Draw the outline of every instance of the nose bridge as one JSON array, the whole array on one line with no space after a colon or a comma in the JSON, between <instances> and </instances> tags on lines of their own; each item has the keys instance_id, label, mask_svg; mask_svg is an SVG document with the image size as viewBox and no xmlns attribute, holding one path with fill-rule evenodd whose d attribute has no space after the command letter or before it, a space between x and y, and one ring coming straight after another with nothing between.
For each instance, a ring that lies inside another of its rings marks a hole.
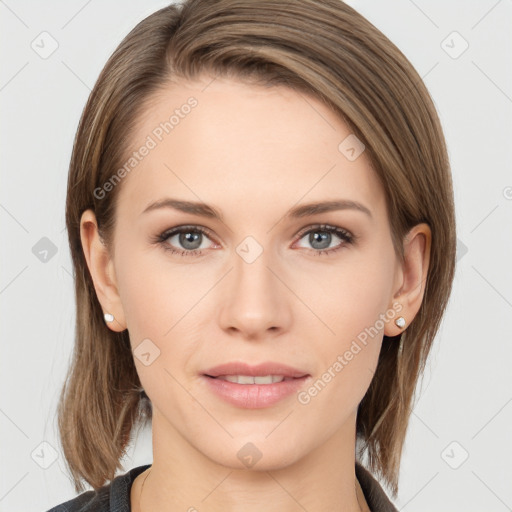
<instances>
[{"instance_id":1,"label":"nose bridge","mask_svg":"<svg viewBox=\"0 0 512 512\"><path fill-rule=\"evenodd\" d=\"M279 267L272 257L271 249L265 249L254 237L248 236L236 247L233 256L233 271L229 280L227 296L222 308L221 321L224 328L233 328L252 336L263 335L268 329L283 327L289 318L289 312L284 287L269 268Z\"/></svg>"}]
</instances>

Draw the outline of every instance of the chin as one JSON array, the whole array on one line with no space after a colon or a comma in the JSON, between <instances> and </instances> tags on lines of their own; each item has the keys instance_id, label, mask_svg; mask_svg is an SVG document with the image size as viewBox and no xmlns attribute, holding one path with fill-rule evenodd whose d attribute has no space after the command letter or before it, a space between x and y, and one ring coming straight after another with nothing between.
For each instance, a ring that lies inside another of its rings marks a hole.
<instances>
[{"instance_id":1,"label":"chin","mask_svg":"<svg viewBox=\"0 0 512 512\"><path fill-rule=\"evenodd\" d=\"M265 438L265 434L259 435L248 435L237 437L228 441L223 445L216 442L209 443L203 451L200 447L196 447L207 457L215 463L234 470L243 469L254 471L273 471L285 468L295 463L306 454L298 450L298 447L304 448L304 443L288 436L284 439L277 436L273 439Z\"/></svg>"}]
</instances>

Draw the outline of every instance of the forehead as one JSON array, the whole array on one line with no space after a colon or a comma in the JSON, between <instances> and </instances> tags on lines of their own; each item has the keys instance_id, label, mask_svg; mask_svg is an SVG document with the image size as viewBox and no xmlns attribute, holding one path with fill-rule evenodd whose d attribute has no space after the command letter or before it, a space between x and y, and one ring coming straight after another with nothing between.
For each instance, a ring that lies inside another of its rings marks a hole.
<instances>
[{"instance_id":1,"label":"forehead","mask_svg":"<svg viewBox=\"0 0 512 512\"><path fill-rule=\"evenodd\" d=\"M279 215L297 203L344 198L372 205L372 210L385 208L381 186L364 151L356 160L347 158L344 141L352 141L353 135L347 125L318 99L283 86L267 87L252 85L228 79L206 77L198 81L174 83L151 97L137 123L129 150L138 154L122 183L119 200L119 214L123 213L124 205L130 205L130 214L138 216L149 203L166 196L218 205L222 212L253 218L265 211Z\"/></svg>"}]
</instances>

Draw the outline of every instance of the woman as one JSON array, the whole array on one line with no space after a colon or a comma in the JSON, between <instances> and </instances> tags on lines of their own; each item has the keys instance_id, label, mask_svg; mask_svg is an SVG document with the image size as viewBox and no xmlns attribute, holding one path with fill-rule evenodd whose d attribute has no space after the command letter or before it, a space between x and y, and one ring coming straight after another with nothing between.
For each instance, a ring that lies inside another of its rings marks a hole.
<instances>
[{"instance_id":1,"label":"woman","mask_svg":"<svg viewBox=\"0 0 512 512\"><path fill-rule=\"evenodd\" d=\"M422 372L450 294L455 264L455 226L452 183L442 129L426 87L404 55L366 19L338 0L253 1L249 0L191 0L161 9L138 24L122 42L103 69L84 110L75 141L69 174L66 217L76 282L77 319L74 357L58 407L62 445L77 491L83 491L82 479L95 488L51 510L129 511L227 510L396 511L372 472L378 473L396 497L400 459L416 383ZM153 462L115 477L136 425L152 420Z\"/></svg>"}]
</instances>

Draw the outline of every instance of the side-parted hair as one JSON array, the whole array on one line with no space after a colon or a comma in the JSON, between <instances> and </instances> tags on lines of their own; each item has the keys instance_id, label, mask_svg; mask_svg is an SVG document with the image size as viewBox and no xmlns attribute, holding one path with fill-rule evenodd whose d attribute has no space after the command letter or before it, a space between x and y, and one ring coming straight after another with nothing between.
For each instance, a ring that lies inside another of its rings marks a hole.
<instances>
[{"instance_id":1,"label":"side-parted hair","mask_svg":"<svg viewBox=\"0 0 512 512\"><path fill-rule=\"evenodd\" d=\"M107 328L85 259L80 236L80 216L89 207L95 212L101 237L113 255L116 202L122 183L100 199L95 192L126 162L137 121L154 94L172 86L172 82L181 79L192 80L205 72L267 87L281 85L318 98L335 113L366 146L366 153L383 186L395 252L403 262L403 237L416 224L426 222L432 230L431 252L423 302L417 315L401 335L384 338L377 368L368 390L358 408L357 423L358 457L367 456L367 467L382 478L396 497L401 455L416 388L450 296L455 267L456 240L452 182L443 133L433 102L420 76L399 49L370 22L340 0L189 0L160 9L143 20L123 39L102 70L83 111L74 142L69 171L66 206L66 222L74 271L76 303L75 346L58 405L58 424L63 451L77 492L84 490L82 479L96 489L113 479L132 439L134 428L152 420L151 402L142 390L136 370L127 329L119 334Z\"/></svg>"}]
</instances>

